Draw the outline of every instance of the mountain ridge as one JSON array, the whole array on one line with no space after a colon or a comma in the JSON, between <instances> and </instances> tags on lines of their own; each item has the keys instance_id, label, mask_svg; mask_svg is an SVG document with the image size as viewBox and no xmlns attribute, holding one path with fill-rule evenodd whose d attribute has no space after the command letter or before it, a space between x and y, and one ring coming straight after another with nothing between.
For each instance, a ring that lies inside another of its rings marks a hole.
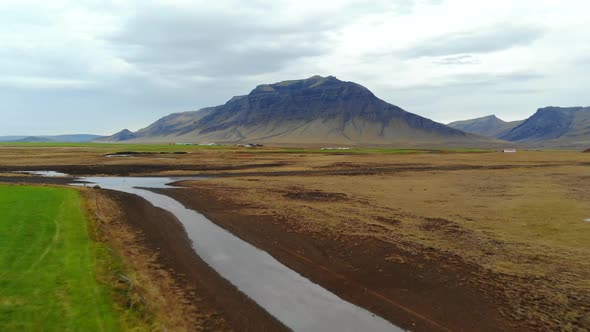
<instances>
[{"instance_id":1,"label":"mountain ridge","mask_svg":"<svg viewBox=\"0 0 590 332\"><path fill-rule=\"evenodd\" d=\"M467 120L453 122L448 125L457 129L485 136L492 136L500 140L511 142L523 147L540 148L544 147L583 148L590 146L590 107L576 106L570 107L548 106L537 109L533 115L523 121L506 122L493 115Z\"/></svg>"},{"instance_id":2,"label":"mountain ridge","mask_svg":"<svg viewBox=\"0 0 590 332\"><path fill-rule=\"evenodd\" d=\"M498 138L524 122L524 120L507 122L499 118L495 114L482 117L466 120L452 122L447 125L450 127L471 133L488 137Z\"/></svg>"},{"instance_id":3,"label":"mountain ridge","mask_svg":"<svg viewBox=\"0 0 590 332\"><path fill-rule=\"evenodd\" d=\"M147 127L133 133L134 137L125 141L196 142L205 141L238 143L251 141L273 143L364 144L419 143L434 143L447 142L451 143L488 142L488 139L461 131L409 112L378 98L368 89L358 83L341 81L332 76L323 77L318 75L305 79L284 81L272 84L260 84L247 95L233 97L224 104L195 111L176 113L165 116ZM117 140L111 136L105 140Z\"/></svg>"},{"instance_id":4,"label":"mountain ridge","mask_svg":"<svg viewBox=\"0 0 590 332\"><path fill-rule=\"evenodd\" d=\"M572 107L565 107L549 106L541 108L534 114L520 125L500 137L501 139L518 142L545 142L549 144L556 144L560 143L578 145L590 144L590 107L584 107L580 106Z\"/></svg>"},{"instance_id":5,"label":"mountain ridge","mask_svg":"<svg viewBox=\"0 0 590 332\"><path fill-rule=\"evenodd\" d=\"M105 137L105 136L89 134L64 134L60 135L38 135L0 136L0 142L53 142L80 143L89 142Z\"/></svg>"}]
</instances>

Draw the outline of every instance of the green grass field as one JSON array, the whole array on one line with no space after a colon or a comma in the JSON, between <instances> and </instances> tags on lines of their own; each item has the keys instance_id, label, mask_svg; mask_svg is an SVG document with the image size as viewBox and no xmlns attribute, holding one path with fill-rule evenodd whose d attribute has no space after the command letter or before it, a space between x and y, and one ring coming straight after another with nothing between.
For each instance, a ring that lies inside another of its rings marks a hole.
<instances>
[{"instance_id":1,"label":"green grass field","mask_svg":"<svg viewBox=\"0 0 590 332\"><path fill-rule=\"evenodd\" d=\"M105 153L112 153L128 151L139 152L189 152L207 151L257 153L302 153L325 154L410 154L433 153L472 153L491 152L491 150L472 148L424 149L381 147L356 147L346 150L322 150L319 148L300 148L272 147L252 148L236 147L232 145L203 146L197 145L144 144L108 143L70 143L48 142L16 142L0 142L0 147L29 148L88 148Z\"/></svg>"},{"instance_id":2,"label":"green grass field","mask_svg":"<svg viewBox=\"0 0 590 332\"><path fill-rule=\"evenodd\" d=\"M0 186L0 331L116 331L121 329L117 311L113 302L109 287L97 281L97 260L100 254L97 246L89 237L89 228L84 212L80 195L76 190L60 188L13 186Z\"/></svg>"},{"instance_id":3,"label":"green grass field","mask_svg":"<svg viewBox=\"0 0 590 332\"><path fill-rule=\"evenodd\" d=\"M237 148L233 146L225 146L221 145L213 146L187 145L154 144L146 143L147 144L105 143L96 143L44 142L0 142L0 147L33 148L91 148L108 152L134 151L141 152L170 152L200 150L232 150Z\"/></svg>"}]
</instances>

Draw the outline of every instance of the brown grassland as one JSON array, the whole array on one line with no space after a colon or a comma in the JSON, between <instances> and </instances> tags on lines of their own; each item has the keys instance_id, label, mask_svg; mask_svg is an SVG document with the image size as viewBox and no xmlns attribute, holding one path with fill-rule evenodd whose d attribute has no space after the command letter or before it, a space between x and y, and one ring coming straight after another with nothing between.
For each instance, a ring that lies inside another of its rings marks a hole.
<instances>
[{"instance_id":1,"label":"brown grassland","mask_svg":"<svg viewBox=\"0 0 590 332\"><path fill-rule=\"evenodd\" d=\"M183 188L163 191L190 207L195 208L223 227L270 253L285 264L346 299L367 308L399 325L415 330L507 330L590 331L590 230L590 168L590 155L574 151L523 151L515 154L489 153L418 153L414 154L286 152L282 150L212 149L176 148L188 154L140 154L130 158L107 158L103 155L116 149L107 146L57 147L0 146L0 176L10 175L9 171L28 169L58 170L74 174L137 175L220 175L205 181L183 181ZM152 307L168 324L181 330L200 329L231 329L232 322L223 318L223 309L207 307L206 299L197 300L200 306L189 305L190 299L199 299L199 292L181 285L174 273L158 266L156 254L140 244L141 230L125 224L121 212L125 208L106 192L98 191L91 199L108 224L107 231L115 249L128 259L150 301L161 301Z\"/></svg>"}]
</instances>

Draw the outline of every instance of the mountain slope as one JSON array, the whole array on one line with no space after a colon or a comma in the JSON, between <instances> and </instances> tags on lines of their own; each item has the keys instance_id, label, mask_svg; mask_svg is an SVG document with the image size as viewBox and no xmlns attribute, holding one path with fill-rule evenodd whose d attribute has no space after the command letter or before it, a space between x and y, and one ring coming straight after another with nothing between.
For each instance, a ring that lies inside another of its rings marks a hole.
<instances>
[{"instance_id":1,"label":"mountain slope","mask_svg":"<svg viewBox=\"0 0 590 332\"><path fill-rule=\"evenodd\" d=\"M44 138L48 138L52 140L52 141L61 142L89 142L100 138L104 136L89 134L65 134L63 135L47 136L43 136Z\"/></svg>"},{"instance_id":2,"label":"mountain slope","mask_svg":"<svg viewBox=\"0 0 590 332\"><path fill-rule=\"evenodd\" d=\"M341 81L331 76L327 77L315 76L307 79L288 81L257 86L249 95L231 98L225 105L203 109L199 111L172 114L135 133L131 141L190 142L210 141L219 142L256 142L279 143L364 144L419 143L457 143L484 142L489 140L482 137L472 135L405 111L398 107L380 100L364 87L355 83ZM110 137L104 140L114 141L117 137Z\"/></svg>"},{"instance_id":3,"label":"mountain slope","mask_svg":"<svg viewBox=\"0 0 590 332\"><path fill-rule=\"evenodd\" d=\"M451 127L466 132L484 136L497 138L504 135L511 130L524 122L525 121L519 121L507 122L497 118L494 114L489 116L474 119L454 122L447 124Z\"/></svg>"},{"instance_id":4,"label":"mountain slope","mask_svg":"<svg viewBox=\"0 0 590 332\"><path fill-rule=\"evenodd\" d=\"M95 140L95 142L115 142L131 140L137 138L136 134L127 129L124 129L119 132L111 136L105 137L100 138Z\"/></svg>"},{"instance_id":5,"label":"mountain slope","mask_svg":"<svg viewBox=\"0 0 590 332\"><path fill-rule=\"evenodd\" d=\"M501 139L520 142L544 142L551 145L582 145L590 143L590 107L570 107L566 108L556 107L546 107L540 109L532 116L523 123L500 137Z\"/></svg>"}]
</instances>

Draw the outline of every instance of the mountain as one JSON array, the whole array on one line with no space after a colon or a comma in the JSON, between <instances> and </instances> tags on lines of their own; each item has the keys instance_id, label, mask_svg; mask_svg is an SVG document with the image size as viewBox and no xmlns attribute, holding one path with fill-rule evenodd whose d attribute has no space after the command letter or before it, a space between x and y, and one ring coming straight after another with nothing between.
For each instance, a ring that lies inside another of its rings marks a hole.
<instances>
[{"instance_id":1,"label":"mountain","mask_svg":"<svg viewBox=\"0 0 590 332\"><path fill-rule=\"evenodd\" d=\"M134 133L127 129L123 129L123 130L111 136L105 137L100 138L94 141L113 142L125 141L133 139L138 137Z\"/></svg>"},{"instance_id":2,"label":"mountain","mask_svg":"<svg viewBox=\"0 0 590 332\"><path fill-rule=\"evenodd\" d=\"M70 134L66 135L44 136L0 136L0 142L89 142L100 138L104 136L85 134Z\"/></svg>"},{"instance_id":3,"label":"mountain","mask_svg":"<svg viewBox=\"0 0 590 332\"><path fill-rule=\"evenodd\" d=\"M489 116L474 119L454 122L448 124L450 127L467 132L483 136L498 138L524 122L525 121L519 121L507 122L497 118L494 114Z\"/></svg>"},{"instance_id":4,"label":"mountain","mask_svg":"<svg viewBox=\"0 0 590 332\"><path fill-rule=\"evenodd\" d=\"M100 138L105 136L98 135L88 134L68 134L64 135L48 136L44 136L42 137L48 138L54 141L59 142L89 142Z\"/></svg>"},{"instance_id":5,"label":"mountain","mask_svg":"<svg viewBox=\"0 0 590 332\"><path fill-rule=\"evenodd\" d=\"M28 136L0 136L0 142L6 142L18 140L22 139Z\"/></svg>"},{"instance_id":6,"label":"mountain","mask_svg":"<svg viewBox=\"0 0 590 332\"><path fill-rule=\"evenodd\" d=\"M461 131L405 111L376 97L370 90L356 83L341 81L334 77L313 76L309 79L285 81L273 84L259 85L247 95L234 97L225 104L196 111L172 114L135 133L119 133L100 141L171 142L200 142L204 141L233 143L242 142L293 144L309 143L324 144L391 144L395 143L412 144L469 144L479 142L489 142L487 138L465 133Z\"/></svg>"},{"instance_id":7,"label":"mountain","mask_svg":"<svg viewBox=\"0 0 590 332\"><path fill-rule=\"evenodd\" d=\"M582 146L590 144L590 107L569 107L565 108L552 106L538 109L536 113L520 125L514 128L498 138L511 141L532 143L531 142L542 143L546 145L557 146Z\"/></svg>"},{"instance_id":8,"label":"mountain","mask_svg":"<svg viewBox=\"0 0 590 332\"><path fill-rule=\"evenodd\" d=\"M47 142L52 141L51 139L42 137L33 136L30 136L19 139L12 141L15 142Z\"/></svg>"}]
</instances>

